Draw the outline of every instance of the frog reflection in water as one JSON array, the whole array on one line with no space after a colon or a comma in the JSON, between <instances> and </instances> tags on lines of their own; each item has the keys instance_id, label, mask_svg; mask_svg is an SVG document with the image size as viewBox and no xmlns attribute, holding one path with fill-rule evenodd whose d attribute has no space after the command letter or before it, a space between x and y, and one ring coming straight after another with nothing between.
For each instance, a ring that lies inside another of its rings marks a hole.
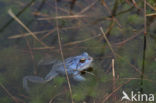
<instances>
[{"instance_id":1,"label":"frog reflection in water","mask_svg":"<svg viewBox=\"0 0 156 103\"><path fill-rule=\"evenodd\" d=\"M84 81L85 79L81 74L82 71L84 71L91 66L93 59L92 57L88 55L89 54L85 52L80 55L73 57L72 57L65 59L65 65L69 76L70 75L74 80L79 81ZM63 62L58 62L54 64L51 71L44 77L46 78L44 78L37 76L25 76L23 79L23 86L27 91L29 90L28 85L28 81L30 81L34 83L45 83L51 80L58 75L65 75L65 71Z\"/></svg>"}]
</instances>

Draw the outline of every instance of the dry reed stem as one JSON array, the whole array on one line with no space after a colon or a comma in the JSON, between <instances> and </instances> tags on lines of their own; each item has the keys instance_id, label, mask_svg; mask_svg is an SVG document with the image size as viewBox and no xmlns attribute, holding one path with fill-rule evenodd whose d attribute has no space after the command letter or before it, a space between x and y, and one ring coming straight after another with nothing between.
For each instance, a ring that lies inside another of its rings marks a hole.
<instances>
[{"instance_id":1,"label":"dry reed stem","mask_svg":"<svg viewBox=\"0 0 156 103\"><path fill-rule=\"evenodd\" d=\"M140 80L142 78L121 78L119 79L131 80ZM155 82L156 84L156 81L148 79L142 79L145 80L152 82Z\"/></svg>"},{"instance_id":2,"label":"dry reed stem","mask_svg":"<svg viewBox=\"0 0 156 103\"><path fill-rule=\"evenodd\" d=\"M89 41L90 40L101 36L101 34L97 34L99 35L96 35L92 37L90 37L86 39L77 41L67 43L62 46L69 46L78 44Z\"/></svg>"},{"instance_id":3,"label":"dry reed stem","mask_svg":"<svg viewBox=\"0 0 156 103\"><path fill-rule=\"evenodd\" d=\"M54 29L50 31L42 37L41 38L42 41L44 39L57 30L55 27ZM64 30L66 30L79 28L79 26L74 26L76 27L73 26L71 27L63 27L59 29Z\"/></svg>"},{"instance_id":4,"label":"dry reed stem","mask_svg":"<svg viewBox=\"0 0 156 103\"><path fill-rule=\"evenodd\" d=\"M51 49L56 49L56 47L52 46L50 47L43 47L31 48L34 50L44 50L48 49L53 50Z\"/></svg>"},{"instance_id":5,"label":"dry reed stem","mask_svg":"<svg viewBox=\"0 0 156 103\"><path fill-rule=\"evenodd\" d=\"M107 43L112 52L114 56L115 58L116 56L116 54L113 49L109 41L106 36L105 32L104 32L102 27L100 27L101 32L103 35L103 36Z\"/></svg>"},{"instance_id":6,"label":"dry reed stem","mask_svg":"<svg viewBox=\"0 0 156 103\"><path fill-rule=\"evenodd\" d=\"M116 58L117 57L121 59L123 58L118 54L115 52L114 51L109 41L106 36L106 35L103 30L101 26L100 29L104 37L104 38L106 41L113 54L114 57ZM139 71L139 69L138 69L132 64L127 61L126 61L131 67L135 69L135 72L136 70L139 74L143 74L141 73L143 72ZM144 75L147 79L147 76L145 74Z\"/></svg>"},{"instance_id":7,"label":"dry reed stem","mask_svg":"<svg viewBox=\"0 0 156 103\"><path fill-rule=\"evenodd\" d=\"M112 73L114 80L115 78L115 74L114 63L114 59L112 59Z\"/></svg>"},{"instance_id":8,"label":"dry reed stem","mask_svg":"<svg viewBox=\"0 0 156 103\"><path fill-rule=\"evenodd\" d=\"M62 49L62 45L61 42L59 29L58 25L58 21L56 18L56 25L58 38L59 46L60 51L62 59L64 65L64 69L65 71L66 77L68 84L70 94L71 98L71 102L74 103L72 96L72 91L70 81L69 79L67 70L65 62L63 53ZM56 10L55 12L57 17L58 14L57 3L57 1L56 0L55 0L55 4Z\"/></svg>"},{"instance_id":9,"label":"dry reed stem","mask_svg":"<svg viewBox=\"0 0 156 103\"><path fill-rule=\"evenodd\" d=\"M59 93L52 97L48 103L53 103L53 102L56 97L61 95L62 93L63 92Z\"/></svg>"},{"instance_id":10,"label":"dry reed stem","mask_svg":"<svg viewBox=\"0 0 156 103\"><path fill-rule=\"evenodd\" d=\"M29 52L30 53L33 64L34 68L34 74L37 74L37 70L34 63L34 57L32 49L30 44L28 40L25 38L25 39Z\"/></svg>"},{"instance_id":11,"label":"dry reed stem","mask_svg":"<svg viewBox=\"0 0 156 103\"><path fill-rule=\"evenodd\" d=\"M13 18L26 30L33 36L31 37L35 37L33 38L38 41L43 45L47 47L47 45L45 43L38 39L38 38L35 34L34 35L32 31L31 33L31 31L28 27L27 28L25 24L24 26L24 24L21 20L16 17L16 15L14 15L14 14L11 10L10 8L8 11L8 12L12 18ZM26 42L27 46L28 46L29 52L31 56L33 63L34 61L34 57L31 46L30 45L27 39L25 37ZM37 74L37 70L34 64L34 74ZM24 38L25 36L25 35L24 33Z\"/></svg>"},{"instance_id":12,"label":"dry reed stem","mask_svg":"<svg viewBox=\"0 0 156 103\"><path fill-rule=\"evenodd\" d=\"M28 52L30 53L34 68L34 74L37 74L37 70L34 63L34 55L33 55L33 52L30 44L26 37L24 36L24 39L25 39L29 51ZM24 34L25 35L25 34Z\"/></svg>"},{"instance_id":13,"label":"dry reed stem","mask_svg":"<svg viewBox=\"0 0 156 103\"><path fill-rule=\"evenodd\" d=\"M0 83L0 85L11 98L15 103L22 103L20 102L25 103L24 101L19 98L16 97L12 95L4 85Z\"/></svg>"},{"instance_id":14,"label":"dry reed stem","mask_svg":"<svg viewBox=\"0 0 156 103\"><path fill-rule=\"evenodd\" d=\"M141 30L137 33L136 33L130 37L129 37L126 39L120 42L112 44L114 45L118 45L116 46L123 45L129 41L133 40L135 38L143 32L143 29Z\"/></svg>"},{"instance_id":15,"label":"dry reed stem","mask_svg":"<svg viewBox=\"0 0 156 103\"><path fill-rule=\"evenodd\" d=\"M74 19L88 17L85 15L71 15L69 16L60 16L52 17L42 18L38 18L38 20L47 20L60 19Z\"/></svg>"},{"instance_id":16,"label":"dry reed stem","mask_svg":"<svg viewBox=\"0 0 156 103\"><path fill-rule=\"evenodd\" d=\"M149 13L151 14L146 14L146 16L156 16L156 13Z\"/></svg>"},{"instance_id":17,"label":"dry reed stem","mask_svg":"<svg viewBox=\"0 0 156 103\"><path fill-rule=\"evenodd\" d=\"M9 15L17 21L25 30L31 34L33 38L43 45L43 46L48 47L45 43L40 40L39 39L35 34L34 35L32 31L31 33L31 30L18 18L16 16L12 11L10 8L8 11Z\"/></svg>"},{"instance_id":18,"label":"dry reed stem","mask_svg":"<svg viewBox=\"0 0 156 103\"><path fill-rule=\"evenodd\" d=\"M119 78L125 80L126 80L128 81L124 83L117 88L105 98L102 102L103 103L105 103L116 91L117 93L117 89L118 90L124 85L128 83L132 80L140 80L140 78ZM156 82L156 81L154 81L147 79L143 79L146 80L147 80L151 82Z\"/></svg>"},{"instance_id":19,"label":"dry reed stem","mask_svg":"<svg viewBox=\"0 0 156 103\"><path fill-rule=\"evenodd\" d=\"M101 102L104 103L116 92L123 86L130 82L132 80L130 80L126 81L126 82L122 84L118 87L111 93L107 96L106 95L105 99Z\"/></svg>"},{"instance_id":20,"label":"dry reed stem","mask_svg":"<svg viewBox=\"0 0 156 103\"><path fill-rule=\"evenodd\" d=\"M124 0L126 1L129 6L131 3L129 0Z\"/></svg>"},{"instance_id":21,"label":"dry reed stem","mask_svg":"<svg viewBox=\"0 0 156 103\"><path fill-rule=\"evenodd\" d=\"M55 32L56 30L57 32L57 28L53 28L55 29L50 30L48 33L44 34L45 35L41 37L41 40L45 39L47 37L51 34Z\"/></svg>"},{"instance_id":22,"label":"dry reed stem","mask_svg":"<svg viewBox=\"0 0 156 103\"><path fill-rule=\"evenodd\" d=\"M151 5L150 3L146 2L149 7L153 10L156 11L156 8Z\"/></svg>"},{"instance_id":23,"label":"dry reed stem","mask_svg":"<svg viewBox=\"0 0 156 103\"><path fill-rule=\"evenodd\" d=\"M31 13L36 16L41 16L48 17L50 15L42 13L38 11L34 12Z\"/></svg>"},{"instance_id":24,"label":"dry reed stem","mask_svg":"<svg viewBox=\"0 0 156 103\"><path fill-rule=\"evenodd\" d=\"M11 36L8 37L8 39L15 39L24 37L31 36L31 33L24 33L22 34L18 34ZM52 33L56 31L56 28L52 29L54 30L46 30L35 32L32 33L35 35L40 34L53 31ZM79 26L74 26L76 27L64 27L60 29L62 30L67 30L72 29L79 28ZM41 36L41 40L45 38L51 34L48 33L46 34L42 37Z\"/></svg>"},{"instance_id":25,"label":"dry reed stem","mask_svg":"<svg viewBox=\"0 0 156 103\"><path fill-rule=\"evenodd\" d=\"M106 30L105 36L106 34L107 36L109 32L110 34L110 32L114 26L115 24L114 18L111 24L110 24ZM102 40L104 38L99 39Z\"/></svg>"},{"instance_id":26,"label":"dry reed stem","mask_svg":"<svg viewBox=\"0 0 156 103\"><path fill-rule=\"evenodd\" d=\"M112 90L114 91L116 87L116 83L115 70L114 63L114 59L112 59L112 70L113 82L113 86ZM113 101L116 101L116 95L113 95Z\"/></svg>"},{"instance_id":27,"label":"dry reed stem","mask_svg":"<svg viewBox=\"0 0 156 103\"><path fill-rule=\"evenodd\" d=\"M85 42L86 42L93 39L101 36L101 34L97 35L96 35L92 37L82 40L71 42L64 44L63 43L63 47L70 46L78 44ZM52 49L56 49L56 47L52 46L54 47L46 47L36 48L32 48L35 50L39 50Z\"/></svg>"},{"instance_id":28,"label":"dry reed stem","mask_svg":"<svg viewBox=\"0 0 156 103\"><path fill-rule=\"evenodd\" d=\"M135 8L143 12L141 8L140 9L135 0L132 0L132 2Z\"/></svg>"},{"instance_id":29,"label":"dry reed stem","mask_svg":"<svg viewBox=\"0 0 156 103\"><path fill-rule=\"evenodd\" d=\"M86 71L84 72L90 74L88 75L97 76L95 74L91 72Z\"/></svg>"},{"instance_id":30,"label":"dry reed stem","mask_svg":"<svg viewBox=\"0 0 156 103\"><path fill-rule=\"evenodd\" d=\"M8 37L8 39L15 39L24 37L31 36L31 33L24 33L22 34L18 34L11 36ZM33 32L34 36L35 35L48 32L51 30L43 30L45 31Z\"/></svg>"},{"instance_id":31,"label":"dry reed stem","mask_svg":"<svg viewBox=\"0 0 156 103\"><path fill-rule=\"evenodd\" d=\"M146 2L147 6L151 8L152 10L156 11L156 8L151 5L150 3ZM135 0L132 0L132 2L137 9L138 7L140 11L141 10L143 13L142 9L139 8L136 4ZM128 5L129 5L132 3L127 0L126 1Z\"/></svg>"},{"instance_id":32,"label":"dry reed stem","mask_svg":"<svg viewBox=\"0 0 156 103\"><path fill-rule=\"evenodd\" d=\"M110 15L112 14L112 12L108 5L106 4L104 0L102 0L102 3L105 7ZM114 17L111 18L114 19L116 23L117 23L120 28L121 26L121 25L118 20Z\"/></svg>"},{"instance_id":33,"label":"dry reed stem","mask_svg":"<svg viewBox=\"0 0 156 103\"><path fill-rule=\"evenodd\" d=\"M110 34L110 32L114 26L115 24L114 18L112 22L110 26L109 24L109 27L107 29L105 34L107 35L109 32Z\"/></svg>"},{"instance_id":34,"label":"dry reed stem","mask_svg":"<svg viewBox=\"0 0 156 103\"><path fill-rule=\"evenodd\" d=\"M96 0L88 6L81 10L78 14L81 14L85 12L95 5L98 0Z\"/></svg>"}]
</instances>

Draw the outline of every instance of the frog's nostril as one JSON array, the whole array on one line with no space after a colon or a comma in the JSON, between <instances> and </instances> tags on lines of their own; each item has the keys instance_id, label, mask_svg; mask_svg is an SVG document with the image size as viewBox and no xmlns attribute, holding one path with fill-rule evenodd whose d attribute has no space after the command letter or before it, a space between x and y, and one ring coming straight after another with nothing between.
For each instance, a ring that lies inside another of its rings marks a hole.
<instances>
[{"instance_id":1,"label":"frog's nostril","mask_svg":"<svg viewBox=\"0 0 156 103\"><path fill-rule=\"evenodd\" d=\"M88 60L92 60L91 56L89 59L88 57Z\"/></svg>"}]
</instances>

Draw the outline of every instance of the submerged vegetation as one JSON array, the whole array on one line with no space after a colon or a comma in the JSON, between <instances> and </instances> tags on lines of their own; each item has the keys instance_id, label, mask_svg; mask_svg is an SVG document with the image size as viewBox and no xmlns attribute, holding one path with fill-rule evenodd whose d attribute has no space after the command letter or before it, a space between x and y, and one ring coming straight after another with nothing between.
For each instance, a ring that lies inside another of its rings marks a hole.
<instances>
[{"instance_id":1,"label":"submerged vegetation","mask_svg":"<svg viewBox=\"0 0 156 103\"><path fill-rule=\"evenodd\" d=\"M121 100L123 90L129 93L132 91L156 95L156 44L156 35L155 37L156 29L155 30L156 22L156 0L17 0L14 2L11 0L1 0L0 3L1 8L0 11L1 16L0 17L1 22L0 25L0 103L123 103ZM85 51L87 52L94 58L93 67L93 71L86 71L83 75L88 79L83 82L76 82L70 79L70 81L62 76L58 76L51 81L44 84L30 83L31 92L26 92L22 86L22 80L25 75L37 75L43 77L50 71L51 66L39 66L38 64L40 60L50 58L51 61L59 59L61 60L65 58L75 56ZM12 17L8 11L10 8L15 17ZM20 24L21 22L25 25L24 26ZM61 54L61 48L63 55Z\"/></svg>"}]
</instances>

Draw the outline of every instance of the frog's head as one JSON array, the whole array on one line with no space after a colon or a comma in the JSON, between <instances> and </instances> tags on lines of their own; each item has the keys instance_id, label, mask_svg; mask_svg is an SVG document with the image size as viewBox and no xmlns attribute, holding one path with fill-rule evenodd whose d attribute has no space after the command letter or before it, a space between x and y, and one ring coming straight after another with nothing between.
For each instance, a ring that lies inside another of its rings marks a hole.
<instances>
[{"instance_id":1,"label":"frog's head","mask_svg":"<svg viewBox=\"0 0 156 103\"><path fill-rule=\"evenodd\" d=\"M77 65L76 66L76 70L81 71L82 71L90 67L92 63L93 59L91 56L89 56L87 52L85 52L80 55L75 57L76 59Z\"/></svg>"}]
</instances>

